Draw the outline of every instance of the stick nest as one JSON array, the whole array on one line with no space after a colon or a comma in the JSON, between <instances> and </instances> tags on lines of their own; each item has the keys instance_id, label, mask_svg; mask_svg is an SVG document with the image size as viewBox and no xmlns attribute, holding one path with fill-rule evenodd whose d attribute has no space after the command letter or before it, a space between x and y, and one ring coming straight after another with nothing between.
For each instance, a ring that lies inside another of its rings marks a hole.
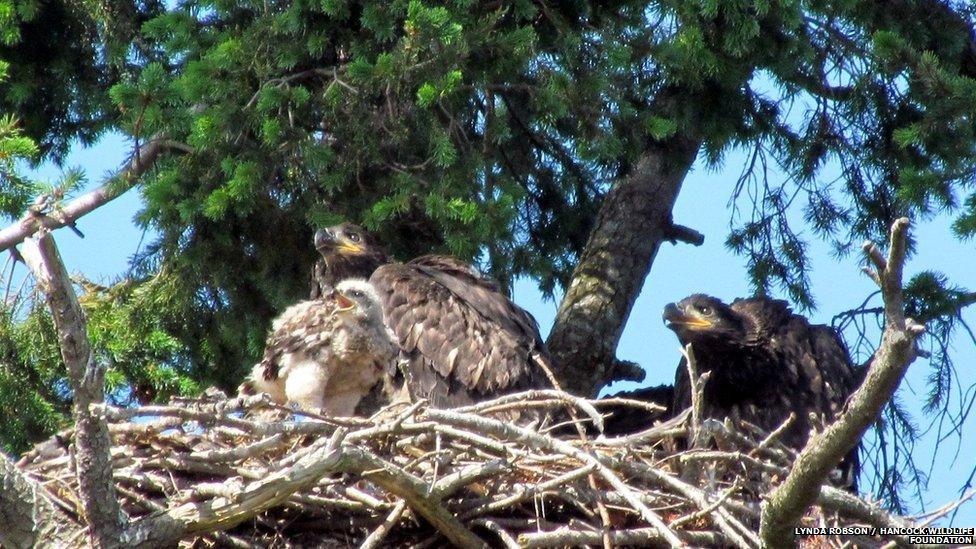
<instances>
[{"instance_id":1,"label":"stick nest","mask_svg":"<svg viewBox=\"0 0 976 549\"><path fill-rule=\"evenodd\" d=\"M199 399L175 399L168 405L126 409L103 407L113 438L112 454L118 496L131 524L173 517L185 526L185 546L273 547L302 546L344 547L477 545L546 547L635 545L758 546L759 501L786 475L795 453L755 427L710 421L694 426L686 415L626 437L598 436L606 409L648 408L647 402L581 399L558 391L533 391L452 410L431 409L424 402L387 408L367 419L299 415L259 397L231 398L212 390ZM45 487L52 499L83 526L76 479L71 468L71 431L40 444L20 460L20 469ZM837 489L824 487L817 505L804 517L804 526L894 527L912 524L882 511L876 505ZM501 419L526 409L552 418L575 418L587 425L588 436L568 423L540 429L520 427ZM840 546L846 541L870 547L901 539L867 535L801 538L805 547ZM677 451L688 438L708 441L703 447Z\"/></svg>"}]
</instances>

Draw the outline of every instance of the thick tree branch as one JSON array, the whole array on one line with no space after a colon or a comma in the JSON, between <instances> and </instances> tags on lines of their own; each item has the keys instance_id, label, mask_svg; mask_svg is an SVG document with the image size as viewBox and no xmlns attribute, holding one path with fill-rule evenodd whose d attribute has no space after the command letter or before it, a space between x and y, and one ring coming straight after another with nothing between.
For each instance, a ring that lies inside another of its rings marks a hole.
<instances>
[{"instance_id":1,"label":"thick tree branch","mask_svg":"<svg viewBox=\"0 0 976 549\"><path fill-rule=\"evenodd\" d=\"M925 328L903 314L902 271L905 259L906 239L909 220L903 217L895 221L891 229L887 259L871 242L864 243L864 251L876 268L868 273L881 287L884 304L885 326L881 343L862 384L851 396L839 418L822 432L811 438L794 463L789 474L782 484L773 491L763 506L760 527L760 535L766 547L782 547L795 545L791 530L810 505L815 502L823 482L844 456L856 445L867 429L876 419L897 388L909 364L915 359L915 341Z\"/></svg>"},{"instance_id":2,"label":"thick tree branch","mask_svg":"<svg viewBox=\"0 0 976 549\"><path fill-rule=\"evenodd\" d=\"M673 244L680 242L691 244L695 246L702 246L705 238L703 234L689 227L672 223L664 227L664 238Z\"/></svg>"},{"instance_id":3,"label":"thick tree branch","mask_svg":"<svg viewBox=\"0 0 976 549\"><path fill-rule=\"evenodd\" d=\"M160 136L153 139L137 148L121 171L107 180L99 187L75 199L64 207L48 215L29 212L16 223L0 230L0 252L18 244L42 228L52 230L67 226L73 225L76 220L116 198L131 188L142 174L152 167L162 152L169 148L181 148L181 146Z\"/></svg>"},{"instance_id":4,"label":"thick tree branch","mask_svg":"<svg viewBox=\"0 0 976 549\"><path fill-rule=\"evenodd\" d=\"M0 546L11 549L39 547L66 547L76 544L74 523L63 514L44 494L43 488L22 474L8 457L0 453L0 526Z\"/></svg>"},{"instance_id":5,"label":"thick tree branch","mask_svg":"<svg viewBox=\"0 0 976 549\"><path fill-rule=\"evenodd\" d=\"M81 495L81 501L89 527L90 543L96 547L117 547L122 529L120 507L115 493L110 452L112 442L104 416L94 412L90 406L103 402L105 369L94 360L88 340L85 317L51 235L45 229L36 237L25 240L22 253L47 301L57 331L62 357L68 372L68 378L73 394L73 413L75 421L76 466Z\"/></svg>"},{"instance_id":6,"label":"thick tree branch","mask_svg":"<svg viewBox=\"0 0 976 549\"><path fill-rule=\"evenodd\" d=\"M615 351L628 317L662 241L680 236L695 240L688 234L677 234L672 222L671 213L682 183L700 148L701 140L694 132L692 122L665 141L651 142L626 176L617 182L604 198L592 230L559 307L553 329L547 342L555 360L554 369L564 389L574 394L593 395L605 384L615 378ZM676 91L662 91L654 109L664 116L674 116L678 99Z\"/></svg>"}]
</instances>

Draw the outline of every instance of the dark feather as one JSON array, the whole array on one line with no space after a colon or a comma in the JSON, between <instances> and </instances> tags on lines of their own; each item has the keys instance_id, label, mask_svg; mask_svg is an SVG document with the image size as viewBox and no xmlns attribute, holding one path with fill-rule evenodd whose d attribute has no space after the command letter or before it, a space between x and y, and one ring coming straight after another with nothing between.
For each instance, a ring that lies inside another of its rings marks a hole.
<instances>
[{"instance_id":1,"label":"dark feather","mask_svg":"<svg viewBox=\"0 0 976 549\"><path fill-rule=\"evenodd\" d=\"M547 385L538 364L550 359L533 317L500 292L498 285L467 264L449 256L425 255L404 264L391 262L380 245L372 235L355 225L345 223L316 232L316 247L322 253L325 264L322 284L331 284L348 277L368 278L379 294L387 324L396 335L407 363L404 373L409 390L416 397L428 398L437 406L463 405L499 394Z\"/></svg>"},{"instance_id":2,"label":"dark feather","mask_svg":"<svg viewBox=\"0 0 976 549\"><path fill-rule=\"evenodd\" d=\"M538 368L532 361L532 351L545 350L533 318L489 285L476 282L466 274L459 276L431 266L431 257L426 255L423 262L386 265L377 269L371 278L380 295L388 323L408 357L411 391L418 397L430 398L438 405L455 405L468 403L501 392L539 386Z\"/></svg>"},{"instance_id":3,"label":"dark feather","mask_svg":"<svg viewBox=\"0 0 976 549\"><path fill-rule=\"evenodd\" d=\"M604 405L600 411L609 414L604 420L604 428L603 435L612 436L634 433L651 427L656 420L663 419L671 416L671 407L674 396L674 387L670 385L661 385L650 387L616 393L608 398L622 398L657 404L663 408L660 412L654 412L645 408L622 405Z\"/></svg>"},{"instance_id":4,"label":"dark feather","mask_svg":"<svg viewBox=\"0 0 976 549\"><path fill-rule=\"evenodd\" d=\"M748 421L768 431L775 429L793 412L796 416L793 426L784 433L782 441L798 450L805 445L812 429L820 429L838 416L858 382L848 351L835 331L826 326L812 325L803 317L792 313L786 302L762 298L737 299L729 306L714 298L699 294L667 307L665 316L683 344L689 344L699 373L712 372L704 389L703 416L709 418L722 419L726 417ZM691 392L686 363L683 358L676 372L673 412L677 413L691 406ZM841 466L849 480L856 475L857 453L855 448Z\"/></svg>"}]
</instances>

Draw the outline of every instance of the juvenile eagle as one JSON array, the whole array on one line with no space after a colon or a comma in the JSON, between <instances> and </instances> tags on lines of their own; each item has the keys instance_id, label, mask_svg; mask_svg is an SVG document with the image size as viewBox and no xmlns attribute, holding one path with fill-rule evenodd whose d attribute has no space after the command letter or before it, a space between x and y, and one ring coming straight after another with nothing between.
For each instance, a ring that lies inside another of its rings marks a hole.
<instances>
[{"instance_id":1,"label":"juvenile eagle","mask_svg":"<svg viewBox=\"0 0 976 549\"><path fill-rule=\"evenodd\" d=\"M326 286L348 278L367 278L377 291L387 323L395 334L405 360L405 387L413 397L429 399L434 406L448 407L468 404L502 393L514 392L547 385L542 367L550 359L535 319L501 293L496 283L484 277L474 268L452 257L436 255L422 256L406 263L393 262L372 234L351 223L344 223L315 233L315 246L324 258Z\"/></svg>"},{"instance_id":2,"label":"juvenile eagle","mask_svg":"<svg viewBox=\"0 0 976 549\"><path fill-rule=\"evenodd\" d=\"M762 298L736 299L730 306L711 296L696 294L665 307L663 316L669 328L675 332L682 345L690 344L698 373L712 372L703 389L703 417L722 420L726 417L745 420L769 432L783 423L792 411L797 416L793 424L783 435L783 442L799 450L805 445L812 429L834 420L858 383L847 348L834 330L825 325L812 325L803 317L792 313L785 301ZM691 391L686 363L683 358L677 369L672 408L672 415L692 406ZM855 447L842 464L843 484L853 486L857 468L857 451Z\"/></svg>"},{"instance_id":3,"label":"juvenile eagle","mask_svg":"<svg viewBox=\"0 0 976 549\"><path fill-rule=\"evenodd\" d=\"M255 365L246 384L249 389L267 393L278 403L293 403L334 416L352 416L360 399L385 376L393 375L398 348L384 322L379 298L370 284L360 278L343 281L322 298L298 303L290 307L275 320L261 362Z\"/></svg>"}]
</instances>

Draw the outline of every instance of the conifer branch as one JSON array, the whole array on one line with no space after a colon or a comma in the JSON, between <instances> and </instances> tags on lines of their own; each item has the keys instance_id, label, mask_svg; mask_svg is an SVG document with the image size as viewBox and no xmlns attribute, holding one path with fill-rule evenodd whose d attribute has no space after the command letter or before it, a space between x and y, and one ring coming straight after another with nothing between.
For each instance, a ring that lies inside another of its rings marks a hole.
<instances>
[{"instance_id":1,"label":"conifer branch","mask_svg":"<svg viewBox=\"0 0 976 549\"><path fill-rule=\"evenodd\" d=\"M156 136L147 143L137 147L124 167L116 174L110 177L99 187L73 200L64 207L47 215L30 210L18 221L0 231L0 251L4 251L22 242L42 228L52 230L73 225L78 219L118 197L130 189L142 175L152 167L164 150L172 148L181 149L185 146L169 140L162 136Z\"/></svg>"},{"instance_id":2,"label":"conifer branch","mask_svg":"<svg viewBox=\"0 0 976 549\"><path fill-rule=\"evenodd\" d=\"M91 405L103 402L105 369L95 359L89 344L85 318L53 239L47 230L42 230L37 237L25 240L22 254L50 308L73 395L73 415L75 420L76 472L80 488L81 502L89 527L89 541L93 547L117 547L122 529L120 507L115 491L110 453L112 442L104 415L98 413Z\"/></svg>"},{"instance_id":3,"label":"conifer branch","mask_svg":"<svg viewBox=\"0 0 976 549\"><path fill-rule=\"evenodd\" d=\"M924 331L924 327L903 314L902 273L905 260L908 218L900 218L891 227L887 258L883 255L873 243L867 241L862 248L875 268L868 273L881 287L884 306L885 326L880 347L876 353L863 383L850 397L842 414L822 432L812 437L797 458L784 482L770 494L762 509L760 528L760 535L765 547L782 547L795 545L791 530L810 505L816 501L823 482L844 456L856 445L867 429L876 419L897 388L909 365L916 356L916 340Z\"/></svg>"}]
</instances>

